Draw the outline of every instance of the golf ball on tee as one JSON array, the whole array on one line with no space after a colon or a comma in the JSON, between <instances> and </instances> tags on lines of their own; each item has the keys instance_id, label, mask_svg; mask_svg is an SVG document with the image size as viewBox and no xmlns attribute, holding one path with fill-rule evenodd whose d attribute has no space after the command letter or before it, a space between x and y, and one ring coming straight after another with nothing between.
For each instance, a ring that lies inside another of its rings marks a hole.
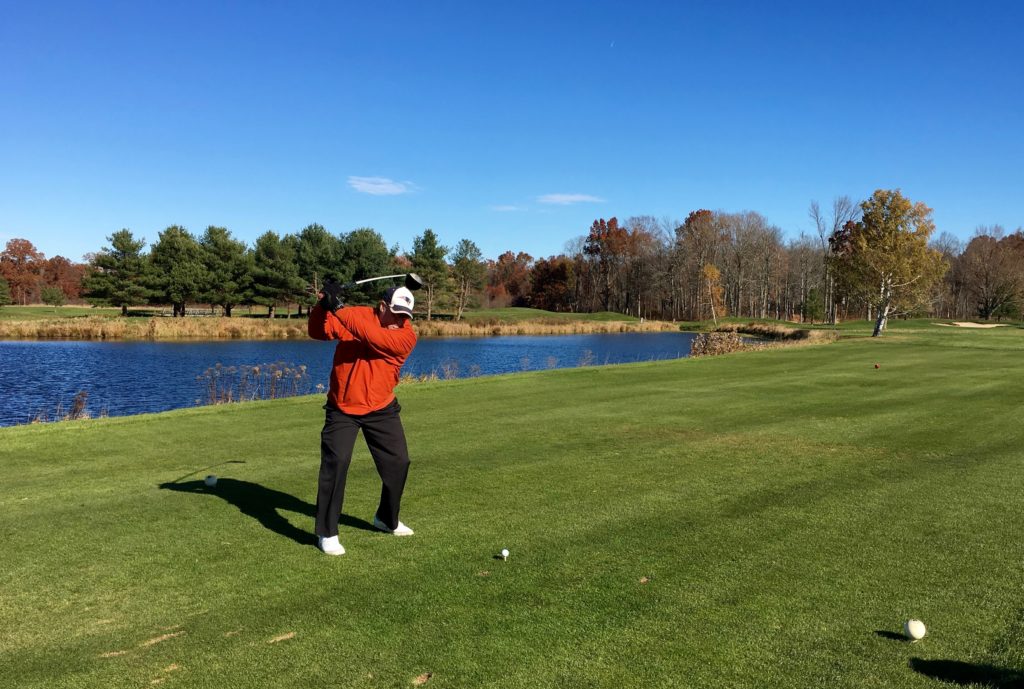
<instances>
[{"instance_id":1,"label":"golf ball on tee","mask_svg":"<svg viewBox=\"0 0 1024 689\"><path fill-rule=\"evenodd\" d=\"M214 487L217 483L217 477L214 475L208 475L205 479L205 485L210 487Z\"/></svg>"},{"instance_id":2,"label":"golf ball on tee","mask_svg":"<svg viewBox=\"0 0 1024 689\"><path fill-rule=\"evenodd\" d=\"M914 640L918 640L922 638L926 635L926 628L923 622L915 619L910 619L904 625L904 631L907 638Z\"/></svg>"},{"instance_id":3,"label":"golf ball on tee","mask_svg":"<svg viewBox=\"0 0 1024 689\"><path fill-rule=\"evenodd\" d=\"M507 549L502 549L501 554L501 556L503 560L507 560L507 559L509 555L509 550Z\"/></svg>"}]
</instances>

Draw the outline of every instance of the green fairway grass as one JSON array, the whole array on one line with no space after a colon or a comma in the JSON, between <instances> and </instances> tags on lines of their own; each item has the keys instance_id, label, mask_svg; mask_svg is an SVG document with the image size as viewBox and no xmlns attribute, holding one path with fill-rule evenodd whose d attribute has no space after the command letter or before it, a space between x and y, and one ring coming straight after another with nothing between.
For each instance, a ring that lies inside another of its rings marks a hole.
<instances>
[{"instance_id":1,"label":"green fairway grass","mask_svg":"<svg viewBox=\"0 0 1024 689\"><path fill-rule=\"evenodd\" d=\"M1024 330L905 327L895 323L883 339L853 335L836 343L702 358L419 384L399 388L413 461L402 517L416 536L398 539L369 529L380 485L361 439L351 469L340 536L348 554L334 559L317 551L311 529L323 400L313 397L185 410L158 415L0 429L0 539L0 685L22 687L411 687L418 678L427 687L1019 687L1024 679L1024 446L1020 431L1024 394ZM904 620L923 619L929 635L913 645L898 637ZM221 477L214 489L202 485L207 472Z\"/></svg>"},{"instance_id":2,"label":"green fairway grass","mask_svg":"<svg viewBox=\"0 0 1024 689\"><path fill-rule=\"evenodd\" d=\"M24 306L10 305L0 308L0 320L15 320L19 321L44 320L58 318L73 318L91 316L100 316L115 317L120 316L121 310L117 308L111 308L80 306L63 306L59 307L45 306Z\"/></svg>"}]
</instances>

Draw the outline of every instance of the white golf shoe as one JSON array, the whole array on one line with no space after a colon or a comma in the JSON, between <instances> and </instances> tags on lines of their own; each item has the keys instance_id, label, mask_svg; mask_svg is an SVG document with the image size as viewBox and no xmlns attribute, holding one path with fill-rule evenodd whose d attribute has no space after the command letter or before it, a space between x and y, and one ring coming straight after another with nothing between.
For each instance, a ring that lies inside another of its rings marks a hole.
<instances>
[{"instance_id":1,"label":"white golf shoe","mask_svg":"<svg viewBox=\"0 0 1024 689\"><path fill-rule=\"evenodd\" d=\"M325 554L330 555L339 556L345 554L345 548L340 544L338 535L332 537L319 537L319 547Z\"/></svg>"},{"instance_id":2,"label":"white golf shoe","mask_svg":"<svg viewBox=\"0 0 1024 689\"><path fill-rule=\"evenodd\" d=\"M397 528L392 530L375 515L373 521L373 526L382 531L398 536L410 536L414 534L413 530L401 522L399 521Z\"/></svg>"}]
</instances>

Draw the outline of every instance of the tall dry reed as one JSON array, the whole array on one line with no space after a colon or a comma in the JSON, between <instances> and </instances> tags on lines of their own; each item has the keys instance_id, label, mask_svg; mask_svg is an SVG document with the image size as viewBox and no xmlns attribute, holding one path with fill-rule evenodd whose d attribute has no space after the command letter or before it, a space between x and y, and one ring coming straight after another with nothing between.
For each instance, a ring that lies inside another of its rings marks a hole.
<instances>
[{"instance_id":1,"label":"tall dry reed","mask_svg":"<svg viewBox=\"0 0 1024 689\"><path fill-rule=\"evenodd\" d=\"M521 321L512 323L432 321L414 321L414 327L420 337L466 337L520 335L593 334L679 331L678 325L662 321L569 321L539 319Z\"/></svg>"},{"instance_id":2,"label":"tall dry reed","mask_svg":"<svg viewBox=\"0 0 1024 689\"><path fill-rule=\"evenodd\" d=\"M301 339L307 338L306 320L278 320L226 317L186 318L119 318L88 317L22 321L0 321L0 339L132 340L174 340L183 339L206 340L238 339L246 340ZM567 321L539 319L512 323L481 323L415 320L413 326L420 337L479 337L483 336L581 334L679 331L676 324L659 321Z\"/></svg>"},{"instance_id":3,"label":"tall dry reed","mask_svg":"<svg viewBox=\"0 0 1024 689\"><path fill-rule=\"evenodd\" d=\"M268 400L310 394L312 386L306 365L297 365L281 362L259 365L227 366L217 363L195 378L206 391L205 404L219 404L260 400ZM318 383L316 392L323 392L323 385ZM196 404L204 404L203 400L197 399Z\"/></svg>"},{"instance_id":4,"label":"tall dry reed","mask_svg":"<svg viewBox=\"0 0 1024 689\"><path fill-rule=\"evenodd\" d=\"M0 321L0 339L129 340L166 340L185 339L208 340L231 339L257 340L272 339L301 339L307 337L305 320L296 321L218 317L214 318L119 318L87 317L28 321Z\"/></svg>"},{"instance_id":5,"label":"tall dry reed","mask_svg":"<svg viewBox=\"0 0 1024 689\"><path fill-rule=\"evenodd\" d=\"M65 411L62 400L58 402L52 415L48 410L40 410L34 413L28 422L32 424L46 423L93 418L88 409L88 391L82 389L74 396L69 409ZM108 416L108 412L105 408L98 413L99 418L104 418Z\"/></svg>"}]
</instances>

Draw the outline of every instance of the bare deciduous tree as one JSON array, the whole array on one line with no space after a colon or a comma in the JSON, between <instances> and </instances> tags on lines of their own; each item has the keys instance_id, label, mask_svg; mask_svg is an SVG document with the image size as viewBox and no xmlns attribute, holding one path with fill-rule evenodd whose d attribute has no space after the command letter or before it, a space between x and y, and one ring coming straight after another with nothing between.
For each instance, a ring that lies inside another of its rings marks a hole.
<instances>
[{"instance_id":1,"label":"bare deciduous tree","mask_svg":"<svg viewBox=\"0 0 1024 689\"><path fill-rule=\"evenodd\" d=\"M825 271L824 284L824 295L826 319L829 324L836 324L837 315L835 289L835 277L832 273L830 264L831 250L828 239L841 229L848 222L856 221L860 215L860 207L847 196L839 196L833 200L831 212L829 216L824 215L820 209L817 201L812 201L809 210L809 214L815 225L820 241L823 254L823 266Z\"/></svg>"}]
</instances>

